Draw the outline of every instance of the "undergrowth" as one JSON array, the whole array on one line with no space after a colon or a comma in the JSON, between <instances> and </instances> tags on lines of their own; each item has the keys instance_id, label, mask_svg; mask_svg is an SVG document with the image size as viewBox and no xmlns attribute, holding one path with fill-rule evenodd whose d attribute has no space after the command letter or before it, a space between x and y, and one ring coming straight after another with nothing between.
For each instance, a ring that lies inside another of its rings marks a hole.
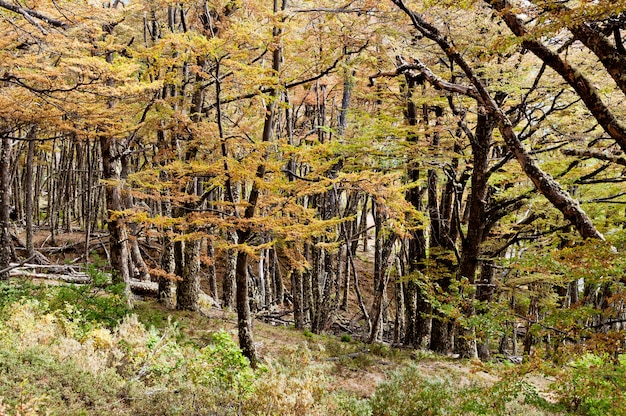
<instances>
[{"instance_id":1,"label":"undergrowth","mask_svg":"<svg viewBox=\"0 0 626 416\"><path fill-rule=\"evenodd\" d=\"M574 359L568 365L547 371L553 380L550 402L524 377L529 370L523 367L499 367L499 381L489 381L450 370L451 366L442 365L439 371L424 372L428 365L442 359L430 354L411 354L379 344L367 345L346 339L302 337L301 342L285 345L276 357L266 356L261 368L253 370L228 331L215 330L200 344L181 334L181 327L162 311L153 316L143 316L142 320L159 324L159 328L147 326L126 309L122 293L105 283L81 287L45 287L25 284L17 285L2 282L0 289L0 415L344 415L367 416L441 415L589 415L594 416L625 415L626 358L587 354ZM336 379L343 372L365 372L376 366L387 366L396 362L371 397L359 397L339 387Z\"/></svg>"}]
</instances>

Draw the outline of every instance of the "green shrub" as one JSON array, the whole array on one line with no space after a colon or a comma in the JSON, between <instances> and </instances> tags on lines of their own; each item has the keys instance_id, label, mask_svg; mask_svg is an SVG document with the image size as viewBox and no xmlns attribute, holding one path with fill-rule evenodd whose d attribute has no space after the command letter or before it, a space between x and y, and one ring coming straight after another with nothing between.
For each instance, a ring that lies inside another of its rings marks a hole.
<instances>
[{"instance_id":1,"label":"green shrub","mask_svg":"<svg viewBox=\"0 0 626 416\"><path fill-rule=\"evenodd\" d=\"M423 415L428 416L451 415L483 415L487 416L502 415L536 415L553 414L551 406L539 396L534 387L517 377L505 378L495 383L483 383L463 379L452 371L446 377L424 376L418 366L411 365L392 374L388 380L380 384L370 402L373 415L396 416Z\"/></svg>"},{"instance_id":2,"label":"green shrub","mask_svg":"<svg viewBox=\"0 0 626 416\"><path fill-rule=\"evenodd\" d=\"M0 324L0 406L8 414L27 414L25 410L42 408L53 415L79 414L110 415L238 414L243 402L253 394L256 375L228 333L220 332L213 335L211 344L200 349L191 344L177 343L177 327L171 323L164 332L145 328L134 315L128 316L113 331L96 323L83 327L80 313L66 304L66 310L53 310L44 301L26 300L7 306Z\"/></svg>"},{"instance_id":3,"label":"green shrub","mask_svg":"<svg viewBox=\"0 0 626 416\"><path fill-rule=\"evenodd\" d=\"M360 399L356 397L343 393L345 394L336 394L335 399L339 411L341 415L360 416L372 416L372 408L369 399Z\"/></svg>"},{"instance_id":4,"label":"green shrub","mask_svg":"<svg viewBox=\"0 0 626 416\"><path fill-rule=\"evenodd\" d=\"M91 265L87 267L87 272L91 278L91 284L65 284L57 286L37 285L28 280L20 280L0 281L0 308L4 313L9 305L25 300L38 300L41 305L46 305L49 311L59 313L76 323L83 329L88 331L91 326L103 325L112 330L129 312L124 293L124 284L110 284L110 277L95 266Z\"/></svg>"},{"instance_id":5,"label":"green shrub","mask_svg":"<svg viewBox=\"0 0 626 416\"><path fill-rule=\"evenodd\" d=\"M421 375L417 367L409 366L403 371L393 374L389 380L380 384L370 402L373 416L408 416L419 415L430 416L450 414L454 398L457 394L448 380L437 378L427 378Z\"/></svg>"},{"instance_id":6,"label":"green shrub","mask_svg":"<svg viewBox=\"0 0 626 416\"><path fill-rule=\"evenodd\" d=\"M626 415L626 355L619 355L617 362L606 355L598 355L589 353L581 356L572 362L557 377L557 382L552 386L557 392L560 401L568 410L580 415L599 416L619 416Z\"/></svg>"},{"instance_id":7,"label":"green shrub","mask_svg":"<svg viewBox=\"0 0 626 416\"><path fill-rule=\"evenodd\" d=\"M255 374L251 368L249 361L242 353L238 346L233 340L229 334L223 331L212 334L213 343L199 350L199 354L189 366L191 380L196 384L200 384L215 390L219 390L223 392L222 398L226 401L242 401L252 393Z\"/></svg>"}]
</instances>

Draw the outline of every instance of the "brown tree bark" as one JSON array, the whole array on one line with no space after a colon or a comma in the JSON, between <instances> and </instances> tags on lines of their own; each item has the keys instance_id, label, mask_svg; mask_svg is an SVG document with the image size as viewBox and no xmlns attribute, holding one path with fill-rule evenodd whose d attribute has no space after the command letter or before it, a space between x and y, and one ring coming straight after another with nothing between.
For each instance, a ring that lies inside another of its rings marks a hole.
<instances>
[{"instance_id":1,"label":"brown tree bark","mask_svg":"<svg viewBox=\"0 0 626 416\"><path fill-rule=\"evenodd\" d=\"M237 307L239 342L243 353L250 361L255 368L259 361L253 339L252 322L248 300L248 256L245 250L240 250L237 255L236 276L236 303ZM251 219L255 216L255 212L261 192L257 181L263 180L266 172L266 167L264 159L258 166L255 180L248 198L248 204L243 215L244 219ZM276 102L279 92L273 88L269 95L274 98L268 101L265 110L265 119L262 137L262 142L270 142L273 135L276 113ZM273 71L278 75L280 70L282 55L281 48L277 46L273 52ZM247 244L252 233L250 228L237 230L238 244ZM279 9L279 0L274 0L274 14L286 8L286 0L282 0L282 5ZM273 35L279 45L281 31L278 27L274 27Z\"/></svg>"},{"instance_id":2,"label":"brown tree bark","mask_svg":"<svg viewBox=\"0 0 626 416\"><path fill-rule=\"evenodd\" d=\"M224 274L222 282L222 302L224 308L232 308L235 304L236 278L237 250L230 248L226 250L225 257ZM230 244L237 244L237 237L236 233L228 232L227 239Z\"/></svg>"},{"instance_id":3,"label":"brown tree bark","mask_svg":"<svg viewBox=\"0 0 626 416\"><path fill-rule=\"evenodd\" d=\"M252 367L256 367L258 363L258 358L256 348L253 337L252 320L250 309L248 289L248 265L247 252L240 250L237 254L236 279L236 303L238 322L238 327L239 345L243 353L250 361ZM241 239L245 241L246 237Z\"/></svg>"},{"instance_id":4,"label":"brown tree bark","mask_svg":"<svg viewBox=\"0 0 626 416\"><path fill-rule=\"evenodd\" d=\"M101 136L100 141L103 169L103 176L107 181L105 188L108 218L107 225L109 232L110 259L112 267L114 271L114 280L118 282L124 282L126 287L125 291L129 304L132 304L130 289L129 253L127 244L128 236L123 214L120 213L124 210L121 187L121 167L119 150L119 145L114 138L106 136Z\"/></svg>"},{"instance_id":5,"label":"brown tree bark","mask_svg":"<svg viewBox=\"0 0 626 416\"><path fill-rule=\"evenodd\" d=\"M300 330L304 330L304 303L303 276L301 270L293 270L291 275L292 279L292 289L294 309L294 317L295 329Z\"/></svg>"},{"instance_id":6,"label":"brown tree bark","mask_svg":"<svg viewBox=\"0 0 626 416\"><path fill-rule=\"evenodd\" d=\"M471 192L469 200L469 213L467 233L462 243L462 254L457 273L457 279L467 279L470 284L474 284L478 263L478 259L482 245L486 237L485 233L486 221L485 215L488 196L489 155L491 151L492 135L495 124L483 107L479 107L477 124L475 132L471 138L473 166L471 182ZM475 358L477 354L476 342L473 329L459 326L457 349L462 358ZM468 296L463 307L465 316L469 317L475 313L473 305L473 296Z\"/></svg>"},{"instance_id":7,"label":"brown tree bark","mask_svg":"<svg viewBox=\"0 0 626 416\"><path fill-rule=\"evenodd\" d=\"M215 265L216 260L215 253L215 249L212 241L207 241L207 256L211 262L207 267L207 277L209 285L210 294L216 302L219 302L219 296L217 284L216 268Z\"/></svg>"}]
</instances>

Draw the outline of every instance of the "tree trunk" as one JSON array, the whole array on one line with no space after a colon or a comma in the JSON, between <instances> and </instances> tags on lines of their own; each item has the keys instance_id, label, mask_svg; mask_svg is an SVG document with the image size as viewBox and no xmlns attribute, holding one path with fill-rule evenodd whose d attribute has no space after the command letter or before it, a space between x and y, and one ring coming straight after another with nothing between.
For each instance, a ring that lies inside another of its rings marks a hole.
<instances>
[{"instance_id":1,"label":"tree trunk","mask_svg":"<svg viewBox=\"0 0 626 416\"><path fill-rule=\"evenodd\" d=\"M467 279L470 284L474 284L480 250L485 238L485 231L486 221L485 214L488 197L488 175L492 133L495 125L483 107L479 107L476 131L471 141L473 156L473 168L471 182L471 194L469 200L469 215L467 233L462 245L462 253L456 279ZM458 350L461 357L466 358L475 358L477 353L476 340L472 337L474 329L459 327L459 335ZM464 311L467 319L474 314L473 297L469 295L465 300Z\"/></svg>"},{"instance_id":2,"label":"tree trunk","mask_svg":"<svg viewBox=\"0 0 626 416\"><path fill-rule=\"evenodd\" d=\"M303 272L303 304L304 319L305 323L312 323L314 312L314 306L315 302L313 298L314 287L313 286L312 270L309 268ZM305 242L303 251L305 259L311 264L313 264L312 259L311 260L313 250L311 244Z\"/></svg>"},{"instance_id":3,"label":"tree trunk","mask_svg":"<svg viewBox=\"0 0 626 416\"><path fill-rule=\"evenodd\" d=\"M26 238L27 257L29 258L34 255L33 232L33 204L34 200L33 196L34 190L37 185L33 182L33 170L34 164L35 142L37 126L33 125L27 136L28 146L26 161L25 194L25 200L24 204L25 212Z\"/></svg>"},{"instance_id":4,"label":"tree trunk","mask_svg":"<svg viewBox=\"0 0 626 416\"><path fill-rule=\"evenodd\" d=\"M171 275L174 275L176 270L174 246L171 235L173 231L170 229L166 229L161 239L162 245L161 266L165 272ZM176 286L171 277L159 276L158 281L158 297L159 301L169 308L175 307L175 292Z\"/></svg>"},{"instance_id":5,"label":"tree trunk","mask_svg":"<svg viewBox=\"0 0 626 416\"><path fill-rule=\"evenodd\" d=\"M222 284L222 302L224 308L232 308L235 304L236 275L237 259L237 250L230 248L226 250L226 256L224 268L225 269ZM233 232L227 231L227 237L229 244L237 244L237 235Z\"/></svg>"},{"instance_id":6,"label":"tree trunk","mask_svg":"<svg viewBox=\"0 0 626 416\"><path fill-rule=\"evenodd\" d=\"M423 270L426 257L426 236L422 227L417 227L411 234L408 245L407 261L410 280L406 281L403 292L404 296L406 330L403 343L417 348L425 345L431 330L431 319L427 317L431 312L431 306L426 297L426 293L417 285L418 274ZM406 102L406 119L409 126L417 126L417 109L412 97L417 82L411 77L407 77L405 94ZM423 212L423 200L424 188L411 187L407 192L406 198L418 212ZM417 164L409 163L407 174L409 183L417 183L420 178L420 170ZM417 144L417 137L411 133L407 139L415 145Z\"/></svg>"},{"instance_id":7,"label":"tree trunk","mask_svg":"<svg viewBox=\"0 0 626 416\"><path fill-rule=\"evenodd\" d=\"M1 137L0 160L0 269L4 269L8 267L10 262L15 260L12 241L10 233L10 213L11 209L10 205L11 191L10 177L11 157L11 140L7 132L3 132ZM0 279L5 279L9 276L5 271L0 277Z\"/></svg>"},{"instance_id":8,"label":"tree trunk","mask_svg":"<svg viewBox=\"0 0 626 416\"><path fill-rule=\"evenodd\" d=\"M129 236L129 251L130 255L129 262L129 270L133 272L135 278L144 281L150 281L150 273L141 253L138 240L138 232L139 228L137 224L131 221L128 228ZM130 173L130 162L128 154L121 157L122 169L121 177L124 182ZM125 208L131 210L135 208L135 203L132 194L126 191L123 193Z\"/></svg>"},{"instance_id":9,"label":"tree trunk","mask_svg":"<svg viewBox=\"0 0 626 416\"><path fill-rule=\"evenodd\" d=\"M304 329L304 316L303 279L302 272L299 270L294 270L292 273L292 287L294 314L295 329L300 330Z\"/></svg>"},{"instance_id":10,"label":"tree trunk","mask_svg":"<svg viewBox=\"0 0 626 416\"><path fill-rule=\"evenodd\" d=\"M253 338L252 325L248 292L248 275L247 268L248 264L247 253L241 249L237 254L236 273L236 302L238 321L239 344L243 353L250 361L252 367L254 368L258 363L256 348Z\"/></svg>"},{"instance_id":11,"label":"tree trunk","mask_svg":"<svg viewBox=\"0 0 626 416\"><path fill-rule=\"evenodd\" d=\"M369 344L375 342L381 329L381 323L383 319L383 312L384 296L386 292L390 274L388 270L389 266L389 259L392 253L392 249L397 236L393 234L384 239L383 235L383 214L381 208L377 203L373 202L375 205L375 225L376 229L374 267L374 297L371 311L372 323L368 339Z\"/></svg>"},{"instance_id":12,"label":"tree trunk","mask_svg":"<svg viewBox=\"0 0 626 416\"><path fill-rule=\"evenodd\" d=\"M274 292L274 301L280 305L284 302L285 297L284 292L284 287L282 279L282 274L280 269L280 265L276 249L271 249L271 266L273 282Z\"/></svg>"},{"instance_id":13,"label":"tree trunk","mask_svg":"<svg viewBox=\"0 0 626 416\"><path fill-rule=\"evenodd\" d=\"M118 149L118 144L113 137L101 136L100 141L103 169L103 175L107 182L105 186L108 218L107 224L109 231L109 240L111 261L111 265L114 271L114 281L125 283L125 291L129 304L132 305L132 299L130 289L130 273L128 268L129 256L128 248L127 244L128 238L126 227L123 216L121 213L124 209L121 188L121 168L120 157Z\"/></svg>"},{"instance_id":14,"label":"tree trunk","mask_svg":"<svg viewBox=\"0 0 626 416\"><path fill-rule=\"evenodd\" d=\"M212 241L207 241L207 256L211 263L207 266L208 280L210 293L213 299L217 302L219 301L219 296L217 284L217 280L215 263L216 261L215 254L215 250Z\"/></svg>"},{"instance_id":15,"label":"tree trunk","mask_svg":"<svg viewBox=\"0 0 626 416\"><path fill-rule=\"evenodd\" d=\"M199 279L200 265L199 261L201 241L200 239L187 239L184 244L184 248L183 252L184 260L182 279L178 284L176 293L177 299L176 308L180 310L186 310L197 311L199 307L198 303L200 291L200 277Z\"/></svg>"}]
</instances>

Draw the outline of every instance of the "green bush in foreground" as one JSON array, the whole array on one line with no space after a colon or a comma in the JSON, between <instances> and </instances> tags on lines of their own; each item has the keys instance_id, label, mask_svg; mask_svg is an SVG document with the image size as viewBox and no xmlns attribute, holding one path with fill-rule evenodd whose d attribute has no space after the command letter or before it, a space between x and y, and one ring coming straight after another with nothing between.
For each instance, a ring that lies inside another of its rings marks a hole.
<instances>
[{"instance_id":1,"label":"green bush in foreground","mask_svg":"<svg viewBox=\"0 0 626 416\"><path fill-rule=\"evenodd\" d=\"M123 284L111 284L109 276L99 270L94 266L89 266L87 271L91 278L91 283L78 285L71 284L67 285L50 286L42 284L34 284L27 280L0 281L0 311L10 310L9 305L25 300L38 300L41 307L45 306L48 311L62 314L67 318L72 319L80 328L88 331L92 325L103 326L112 329L122 321L130 312L125 298Z\"/></svg>"},{"instance_id":2,"label":"green bush in foreground","mask_svg":"<svg viewBox=\"0 0 626 416\"><path fill-rule=\"evenodd\" d=\"M175 339L176 328L172 325L162 334L154 330L148 330L133 316L129 316L112 331L93 322L90 328L81 327L82 314L70 306L52 311L46 303L33 300L6 305L0 325L0 397L7 414L24 413L18 409L28 402L32 411L44 409L51 414L65 415L80 414L124 415L187 414L236 414L241 404L253 391L254 373L229 335L221 331L213 335L213 343L203 348L178 344Z\"/></svg>"},{"instance_id":3,"label":"green bush in foreground","mask_svg":"<svg viewBox=\"0 0 626 416\"><path fill-rule=\"evenodd\" d=\"M230 335L223 331L213 332L210 342L204 348L190 342L180 343L177 325L170 323L160 332L153 328L148 329L133 315L128 316L112 329L93 321L86 325L82 312L67 304L62 308L53 309L43 300L30 299L4 305L0 317L0 414L15 415L45 414L62 415L316 415L349 414L337 407L325 366L316 364L306 346L297 346L279 360L268 359L266 366L254 372Z\"/></svg>"},{"instance_id":4,"label":"green bush in foreground","mask_svg":"<svg viewBox=\"0 0 626 416\"><path fill-rule=\"evenodd\" d=\"M396 372L386 381L381 383L370 401L373 416L404 416L417 415L432 416L455 415L551 415L550 406L545 400L541 399L533 387L517 379L505 380L491 384L462 381L459 376L452 373L446 378L427 376L422 375L420 368L414 365L410 365L400 371Z\"/></svg>"},{"instance_id":5,"label":"green bush in foreground","mask_svg":"<svg viewBox=\"0 0 626 416\"><path fill-rule=\"evenodd\" d=\"M557 375L557 381L553 387L556 391L560 401L568 410L576 414L591 416L621 416L626 415L626 355L622 354L618 356L616 360L606 354L599 355L589 353L581 356L573 361Z\"/></svg>"}]
</instances>

